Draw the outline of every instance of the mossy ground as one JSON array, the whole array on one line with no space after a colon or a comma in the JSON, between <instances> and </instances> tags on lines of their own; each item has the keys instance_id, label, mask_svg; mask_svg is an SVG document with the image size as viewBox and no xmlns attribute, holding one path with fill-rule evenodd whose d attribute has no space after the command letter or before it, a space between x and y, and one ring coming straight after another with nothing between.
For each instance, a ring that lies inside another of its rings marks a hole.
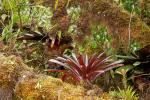
<instances>
[{"instance_id":1,"label":"mossy ground","mask_svg":"<svg viewBox=\"0 0 150 100\"><path fill-rule=\"evenodd\" d=\"M0 86L1 92L0 90L0 95L5 93L5 95L3 95L3 99L5 99L10 95L11 95L9 99L12 100L13 95L14 96L19 100L21 99L22 100L92 100L109 100L109 95L106 95L106 93L97 94L93 91L95 90L88 90L88 91L82 86L74 85L67 83L64 82L59 79L49 76L42 74L36 74L33 70L23 63L23 62L19 57L13 56L4 56L1 52L0 57L0 64L1 62L0 69Z\"/></svg>"}]
</instances>

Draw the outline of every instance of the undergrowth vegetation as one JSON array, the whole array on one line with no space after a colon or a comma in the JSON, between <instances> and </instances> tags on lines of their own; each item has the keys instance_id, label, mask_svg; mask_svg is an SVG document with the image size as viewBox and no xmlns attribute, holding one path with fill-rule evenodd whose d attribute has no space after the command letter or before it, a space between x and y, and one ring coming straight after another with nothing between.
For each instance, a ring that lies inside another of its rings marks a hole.
<instances>
[{"instance_id":1,"label":"undergrowth vegetation","mask_svg":"<svg viewBox=\"0 0 150 100\"><path fill-rule=\"evenodd\" d=\"M39 74L45 74L57 78L61 78L65 83L63 84L71 84L75 86L79 85L84 88L83 98L84 97L92 98L89 100L95 100L99 99L99 94L105 100L111 99L120 100L144 100L149 100L150 95L150 67L149 69L150 61L150 12L150 3L146 0L0 0L0 52L7 56L10 55L14 55L22 58L25 63L32 68L34 68L35 72ZM58 100L72 100L70 99L64 99L68 97L64 94L58 93ZM27 94L23 96L23 100L29 100L30 96ZM43 83L46 88L47 83L45 79ZM7 63L11 63L10 60L5 59ZM36 81L41 81L41 78L37 78ZM63 88L62 81L59 87ZM71 86L70 85L67 91L70 91ZM38 95L43 95L42 93L38 92ZM31 76L30 82L34 78ZM54 86L56 82L51 82ZM1 84L0 86L0 96L1 94ZM4 70L0 69L0 73ZM43 100L47 100L45 96ZM37 98L34 100L42 100ZM17 75L12 77L18 77ZM52 90L45 90L48 91Z\"/></svg>"}]
</instances>

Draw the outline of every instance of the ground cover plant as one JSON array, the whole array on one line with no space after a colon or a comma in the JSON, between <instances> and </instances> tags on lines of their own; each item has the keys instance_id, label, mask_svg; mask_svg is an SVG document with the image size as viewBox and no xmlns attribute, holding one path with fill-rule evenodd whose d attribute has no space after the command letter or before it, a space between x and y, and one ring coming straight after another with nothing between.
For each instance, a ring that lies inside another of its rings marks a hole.
<instances>
[{"instance_id":1,"label":"ground cover plant","mask_svg":"<svg viewBox=\"0 0 150 100\"><path fill-rule=\"evenodd\" d=\"M83 100L87 99L92 100L109 100L118 99L129 100L149 100L150 96L150 38L150 4L148 0L0 0L0 78L0 99L5 100L9 94L9 100L17 100L15 99L24 100L46 100L51 98L51 100ZM33 92L28 92L29 89ZM106 53L99 53L102 51ZM70 91L72 95L69 95ZM59 79L61 76L62 80ZM80 93L75 92L76 90Z\"/></svg>"},{"instance_id":2,"label":"ground cover plant","mask_svg":"<svg viewBox=\"0 0 150 100\"><path fill-rule=\"evenodd\" d=\"M123 61L119 61L111 62L110 60L110 56L106 57L104 57L104 53L100 53L98 56L95 54L94 54L90 57L89 57L86 55L82 55L76 56L73 52L71 56L72 57L66 56L62 57L58 57L55 59L51 59L48 61L55 63L59 64L59 65L63 66L67 69L69 70L65 71L67 70L54 70L52 69L47 71L51 72L53 71L60 72L64 72L64 75L62 76L62 80L64 80L68 77L70 76L75 80L78 82L81 82L82 81L86 83L87 84L91 84L91 82L95 80L97 77L106 72L116 67L118 67L124 65L120 63Z\"/></svg>"}]
</instances>

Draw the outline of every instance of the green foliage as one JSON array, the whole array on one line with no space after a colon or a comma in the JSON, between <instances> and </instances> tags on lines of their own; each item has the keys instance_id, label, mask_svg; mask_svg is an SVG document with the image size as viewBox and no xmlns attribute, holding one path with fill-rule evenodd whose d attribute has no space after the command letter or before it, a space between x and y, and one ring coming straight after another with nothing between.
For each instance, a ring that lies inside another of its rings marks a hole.
<instances>
[{"instance_id":1,"label":"green foliage","mask_svg":"<svg viewBox=\"0 0 150 100\"><path fill-rule=\"evenodd\" d=\"M134 77L137 72L136 67L142 63L140 62L135 60L139 57L135 56L137 55L131 56L124 56L118 55L116 56L120 59L125 59L123 60L129 59L130 60L134 60L136 61L132 64L129 64L116 69L115 72L116 73L122 75L122 82L125 89L126 89L128 85L128 81L132 79L132 77ZM128 73L131 72L130 76L129 74L127 78L127 73Z\"/></svg>"},{"instance_id":2,"label":"green foliage","mask_svg":"<svg viewBox=\"0 0 150 100\"><path fill-rule=\"evenodd\" d=\"M2 32L3 39L9 38L10 35L7 34L12 34L14 29L13 30L13 26L18 25L20 29L21 28L23 27L21 26L25 26L27 25L31 27L32 29L32 31L38 31L37 28L38 27L44 27L47 31L52 27L50 23L50 19L48 19L52 16L52 12L49 7L46 7L38 5L33 5L31 6L28 1L29 0L3 0L2 5L2 9L4 10L6 14L5 15L9 17L2 21L4 26L3 33ZM9 23L5 23L5 21L6 20ZM21 32L23 33L22 30ZM9 18L11 19L8 19Z\"/></svg>"},{"instance_id":3,"label":"green foliage","mask_svg":"<svg viewBox=\"0 0 150 100\"><path fill-rule=\"evenodd\" d=\"M105 27L99 26L101 25L95 25L97 26L93 26L92 29L92 33L95 41L103 43L108 42L110 42L111 39L107 32L107 28Z\"/></svg>"},{"instance_id":4,"label":"green foliage","mask_svg":"<svg viewBox=\"0 0 150 100\"><path fill-rule=\"evenodd\" d=\"M125 70L127 75L128 72L132 73L130 75L129 77L128 75L128 81L130 78L131 80L133 76L134 77L136 74L140 74L143 73L142 70L141 71L139 66L144 62L142 62L138 59L140 59L139 56L135 55L137 54L134 54L126 56L117 55L116 57L120 59L124 59L125 61L129 61L133 62L127 65L117 69L116 71L118 71Z\"/></svg>"},{"instance_id":5,"label":"green foliage","mask_svg":"<svg viewBox=\"0 0 150 100\"><path fill-rule=\"evenodd\" d=\"M77 7L71 7L67 9L67 12L69 16L71 19L71 23L73 23L77 21L80 15L81 9L79 6Z\"/></svg>"},{"instance_id":6,"label":"green foliage","mask_svg":"<svg viewBox=\"0 0 150 100\"><path fill-rule=\"evenodd\" d=\"M130 52L134 53L135 52L140 49L140 45L136 42L131 42L130 47Z\"/></svg>"},{"instance_id":7,"label":"green foliage","mask_svg":"<svg viewBox=\"0 0 150 100\"><path fill-rule=\"evenodd\" d=\"M33 7L29 8L30 9L32 13L31 13L28 15L27 15L29 18L29 23L28 24L33 22L34 20L37 27L39 27L37 26L44 27L46 30L47 28L47 31L52 27L50 21L51 15L52 17L52 12L50 8L38 5L34 5L36 6L31 6ZM25 12L28 13L30 12Z\"/></svg>"},{"instance_id":8,"label":"green foliage","mask_svg":"<svg viewBox=\"0 0 150 100\"><path fill-rule=\"evenodd\" d=\"M134 13L140 15L141 11L140 7L139 6L140 0L114 0L114 1L123 7L123 8L131 13Z\"/></svg>"},{"instance_id":9,"label":"green foliage","mask_svg":"<svg viewBox=\"0 0 150 100\"><path fill-rule=\"evenodd\" d=\"M82 52L90 53L91 51L98 52L102 50L106 52L108 55L112 53L112 48L110 46L111 38L108 34L107 29L106 27L102 27L101 25L95 25L91 27L91 32L92 34L88 36L85 36L84 41L83 39L82 43L79 48L79 52L84 53Z\"/></svg>"},{"instance_id":10,"label":"green foliage","mask_svg":"<svg viewBox=\"0 0 150 100\"><path fill-rule=\"evenodd\" d=\"M125 9L130 12L132 12L134 9L134 11L136 14L140 14L140 7L139 9L138 4L139 0L122 0L123 5L124 9Z\"/></svg>"},{"instance_id":11,"label":"green foliage","mask_svg":"<svg viewBox=\"0 0 150 100\"><path fill-rule=\"evenodd\" d=\"M51 24L50 19L52 15L52 9L51 11L50 7L46 7L41 5L36 5L30 4L28 1L30 0L3 0L1 5L1 9L0 10L3 12L0 12L1 17L0 20L0 24L2 23L3 26L0 26L0 27L3 30L1 35L0 38L1 39L5 41L9 47L10 50L7 52L14 52L16 49L17 53L18 54L22 56L22 57L28 65L32 65L33 67L38 66L39 66L42 68L45 66L47 61L44 62L40 60L43 60L46 59L41 51L43 45L40 40L40 42L31 41L27 41L26 43L18 41L17 42L18 37L24 35L28 34L32 36L32 33L36 32L35 33L45 36L48 31L52 28ZM36 64L32 64L36 62ZM41 32L43 33L40 33ZM43 34L44 33L46 34Z\"/></svg>"},{"instance_id":12,"label":"green foliage","mask_svg":"<svg viewBox=\"0 0 150 100\"><path fill-rule=\"evenodd\" d=\"M97 52L101 50L102 50L102 48L97 46L99 45L97 43L92 36L85 36L84 40L83 40L81 45L79 45L79 51L78 49L79 53L85 53L83 52L90 53L94 51L96 52L97 50ZM101 49L98 49L99 47Z\"/></svg>"},{"instance_id":13,"label":"green foliage","mask_svg":"<svg viewBox=\"0 0 150 100\"><path fill-rule=\"evenodd\" d=\"M95 48L98 48L96 47L101 46L102 49L108 54L112 53L111 52L111 47L110 46L111 38L109 34L108 36L108 33L107 28L99 25L94 26L92 27L92 31L93 39L94 39L92 43L94 43L91 45Z\"/></svg>"},{"instance_id":14,"label":"green foliage","mask_svg":"<svg viewBox=\"0 0 150 100\"><path fill-rule=\"evenodd\" d=\"M24 1L24 0L19 1L17 0L2 0L2 5L1 3L3 10L11 11L12 10L16 10L17 8L17 4L16 3Z\"/></svg>"},{"instance_id":15,"label":"green foliage","mask_svg":"<svg viewBox=\"0 0 150 100\"><path fill-rule=\"evenodd\" d=\"M128 85L128 80L129 78L127 76L128 71L133 70L131 69L135 68L135 66L129 65L127 66L123 66L115 70L115 72L121 75L122 75L122 79L123 87L125 88L121 89L118 87L118 91L110 91L110 95L114 97L114 98L126 100L138 100L138 97L134 89L132 89L134 88Z\"/></svg>"},{"instance_id":16,"label":"green foliage","mask_svg":"<svg viewBox=\"0 0 150 100\"><path fill-rule=\"evenodd\" d=\"M141 13L143 17L147 19L148 18L149 20L150 16L149 7L149 2L147 0L143 0L144 6L142 9L142 13Z\"/></svg>"},{"instance_id":17,"label":"green foliage","mask_svg":"<svg viewBox=\"0 0 150 100\"><path fill-rule=\"evenodd\" d=\"M126 87L128 88L121 90L123 89L118 88L119 91L110 91L109 94L115 98L117 98L123 100L121 99L126 100L138 100L138 97L135 90L130 86Z\"/></svg>"},{"instance_id":18,"label":"green foliage","mask_svg":"<svg viewBox=\"0 0 150 100\"><path fill-rule=\"evenodd\" d=\"M67 12L70 18L70 25L68 31L68 33L75 36L76 34L77 36L76 32L77 34L77 28L76 24L79 18L81 10L82 9L78 6L79 7L73 7L67 8ZM68 0L68 1L69 1L70 0Z\"/></svg>"},{"instance_id":19,"label":"green foliage","mask_svg":"<svg viewBox=\"0 0 150 100\"><path fill-rule=\"evenodd\" d=\"M115 72L121 75L122 75L122 81L124 88L125 89L126 89L128 85L127 81L128 82L127 76L127 72L133 67L131 66L124 66L122 67L117 69Z\"/></svg>"}]
</instances>

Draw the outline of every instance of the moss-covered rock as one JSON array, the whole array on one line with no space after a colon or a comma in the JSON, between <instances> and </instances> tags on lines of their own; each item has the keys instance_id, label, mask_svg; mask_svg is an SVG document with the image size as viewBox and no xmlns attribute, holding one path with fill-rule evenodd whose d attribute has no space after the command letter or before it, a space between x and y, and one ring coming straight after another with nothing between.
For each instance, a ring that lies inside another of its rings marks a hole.
<instances>
[{"instance_id":1,"label":"moss-covered rock","mask_svg":"<svg viewBox=\"0 0 150 100\"><path fill-rule=\"evenodd\" d=\"M62 82L62 80L49 76L42 74L38 74L33 71L33 70L23 63L23 62L19 57L13 56L4 56L1 52L0 55L0 97L1 95L0 99L5 100L13 100L14 94L15 96L15 98L23 100L92 100L100 100L104 98L102 96L100 99L100 95L104 94L97 93L93 90L89 90L87 91L84 87L80 86L76 86L68 83ZM109 97L109 96L107 97L108 99ZM108 100L106 99L104 99L104 100ZM106 96L104 97L105 98L106 98Z\"/></svg>"}]
</instances>

